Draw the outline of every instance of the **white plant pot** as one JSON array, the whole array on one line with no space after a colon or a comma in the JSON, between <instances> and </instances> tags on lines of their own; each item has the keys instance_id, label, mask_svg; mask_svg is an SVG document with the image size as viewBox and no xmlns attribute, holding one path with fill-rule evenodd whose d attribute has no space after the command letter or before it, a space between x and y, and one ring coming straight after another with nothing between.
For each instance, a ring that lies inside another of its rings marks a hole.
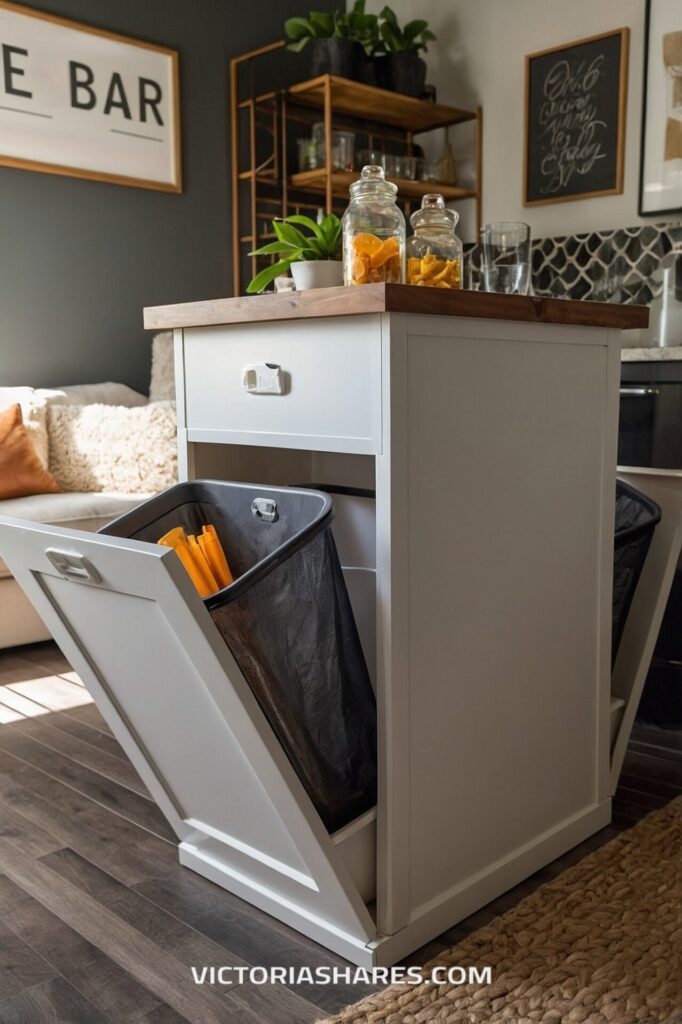
<instances>
[{"instance_id":1,"label":"white plant pot","mask_svg":"<svg viewBox=\"0 0 682 1024\"><path fill-rule=\"evenodd\" d=\"M343 285L343 265L341 260L313 260L309 261L298 261L291 263L290 267L297 291L318 288L339 286Z\"/></svg>"}]
</instances>

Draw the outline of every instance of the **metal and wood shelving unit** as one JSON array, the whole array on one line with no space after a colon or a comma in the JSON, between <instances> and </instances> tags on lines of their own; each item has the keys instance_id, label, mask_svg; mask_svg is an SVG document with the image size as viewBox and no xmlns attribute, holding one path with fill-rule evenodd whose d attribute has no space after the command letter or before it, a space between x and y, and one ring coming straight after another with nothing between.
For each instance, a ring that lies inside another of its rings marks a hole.
<instances>
[{"instance_id":1,"label":"metal and wood shelving unit","mask_svg":"<svg viewBox=\"0 0 682 1024\"><path fill-rule=\"evenodd\" d=\"M465 188L429 181L392 178L407 215L413 203L429 192L440 191L447 201L473 200L476 210L476 223L480 225L481 195L481 109L467 110L430 102L327 74L279 88L259 91L258 80L264 77L268 59L286 45L282 40L232 59L230 70L231 153L232 157L232 243L234 295L242 293L247 274L255 274L258 260L247 253L272 238L271 222L274 217L304 212L314 216L322 205L326 212L341 212L347 203L349 184L358 177L358 171L334 170L331 165L301 172L293 170L295 138L304 136L315 122L324 121L325 153L332 153L332 133L336 130L351 130L365 142L355 148L400 150L411 155L417 134L472 122L475 173L473 187Z\"/></svg>"}]
</instances>

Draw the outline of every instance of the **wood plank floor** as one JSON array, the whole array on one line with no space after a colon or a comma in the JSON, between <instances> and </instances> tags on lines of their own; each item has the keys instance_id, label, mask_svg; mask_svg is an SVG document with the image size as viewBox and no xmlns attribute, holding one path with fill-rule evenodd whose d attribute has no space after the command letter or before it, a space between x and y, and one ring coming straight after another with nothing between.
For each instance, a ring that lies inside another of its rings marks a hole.
<instances>
[{"instance_id":1,"label":"wood plank floor","mask_svg":"<svg viewBox=\"0 0 682 1024\"><path fill-rule=\"evenodd\" d=\"M231 965L288 966L344 965L344 961L179 865L171 831L97 711L82 684L53 643L0 652L0 1024L224 1024L307 1024L367 994L367 986L197 986L192 983L191 966ZM650 811L682 792L682 734L637 724L628 752L611 825L411 956L409 963L421 963L503 912L534 889Z\"/></svg>"}]
</instances>

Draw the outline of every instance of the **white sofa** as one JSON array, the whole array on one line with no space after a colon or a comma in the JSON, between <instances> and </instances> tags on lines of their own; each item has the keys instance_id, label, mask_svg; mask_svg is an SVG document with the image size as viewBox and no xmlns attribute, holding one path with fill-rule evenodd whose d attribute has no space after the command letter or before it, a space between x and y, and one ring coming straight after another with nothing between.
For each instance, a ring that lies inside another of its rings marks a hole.
<instances>
[{"instance_id":1,"label":"white sofa","mask_svg":"<svg viewBox=\"0 0 682 1024\"><path fill-rule=\"evenodd\" d=\"M149 495L141 493L85 492L63 492L0 500L0 515L83 530L94 531L144 501ZM47 640L51 635L2 560L0 551L0 649ZM63 404L102 404L134 406L147 404L147 397L120 384L97 384L93 385L55 389L55 394L61 393L56 400ZM9 404L13 399L10 389L0 389L1 405Z\"/></svg>"}]
</instances>

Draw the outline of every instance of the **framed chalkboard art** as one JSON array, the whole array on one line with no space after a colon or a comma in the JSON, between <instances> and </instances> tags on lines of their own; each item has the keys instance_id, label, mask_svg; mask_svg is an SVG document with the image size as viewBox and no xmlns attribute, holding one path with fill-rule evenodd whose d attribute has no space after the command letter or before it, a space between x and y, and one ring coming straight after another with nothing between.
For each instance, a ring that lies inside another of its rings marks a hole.
<instances>
[{"instance_id":1,"label":"framed chalkboard art","mask_svg":"<svg viewBox=\"0 0 682 1024\"><path fill-rule=\"evenodd\" d=\"M648 0L646 10L645 43L644 96L642 114L639 214L644 215L674 214L682 212L682 5L679 0L657 0L654 4Z\"/></svg>"},{"instance_id":2,"label":"framed chalkboard art","mask_svg":"<svg viewBox=\"0 0 682 1024\"><path fill-rule=\"evenodd\" d=\"M623 28L529 55L526 59L526 117L524 205L529 206L615 194L623 192L624 139L627 85L629 29Z\"/></svg>"}]
</instances>

